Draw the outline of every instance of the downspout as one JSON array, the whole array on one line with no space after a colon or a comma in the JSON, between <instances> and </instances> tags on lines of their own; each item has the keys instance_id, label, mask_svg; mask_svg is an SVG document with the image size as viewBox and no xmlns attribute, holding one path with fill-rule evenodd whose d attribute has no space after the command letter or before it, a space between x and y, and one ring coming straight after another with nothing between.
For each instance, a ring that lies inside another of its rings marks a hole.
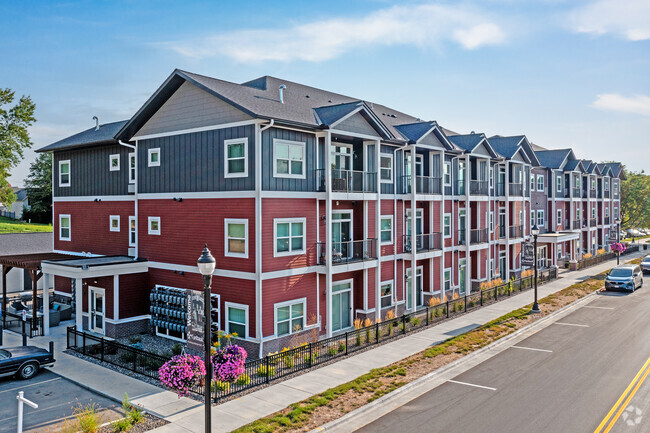
<instances>
[{"instance_id":1,"label":"downspout","mask_svg":"<svg viewBox=\"0 0 650 433\"><path fill-rule=\"evenodd\" d=\"M394 204L393 215L394 247L393 255L394 259L394 277L393 281L394 285L393 292L393 302L395 314L396 316L397 312L396 308L397 306L397 259L397 226L398 222L397 213L397 186L399 185L399 181L393 184L394 191L393 198ZM394 149L393 152L393 163L396 176L397 174L397 168L396 151L401 150L406 151L409 146L408 142L403 145Z\"/></svg>"},{"instance_id":2,"label":"downspout","mask_svg":"<svg viewBox=\"0 0 650 433\"><path fill-rule=\"evenodd\" d=\"M118 143L122 146L126 147L134 151L135 163L135 169L134 192L134 212L136 228L135 253L135 259L139 258L138 257L139 247L139 243L138 236L139 238L138 215L138 161L137 146L126 143L118 139ZM130 162L127 153L127 171L130 170ZM130 231L130 224L127 220L128 226L127 226ZM136 142L137 145L137 139ZM127 172L128 177L128 171ZM129 235L130 238L130 232Z\"/></svg>"},{"instance_id":3,"label":"downspout","mask_svg":"<svg viewBox=\"0 0 650 433\"><path fill-rule=\"evenodd\" d=\"M259 339L259 358L263 358L263 345L264 339L262 333L262 211L261 188L262 169L261 158L262 132L270 128L274 125L274 119L271 119L267 125L260 127L259 123L255 124L256 133L255 146L255 240L256 238L255 247L256 291L256 311L257 315L256 326L256 334Z\"/></svg>"}]
</instances>

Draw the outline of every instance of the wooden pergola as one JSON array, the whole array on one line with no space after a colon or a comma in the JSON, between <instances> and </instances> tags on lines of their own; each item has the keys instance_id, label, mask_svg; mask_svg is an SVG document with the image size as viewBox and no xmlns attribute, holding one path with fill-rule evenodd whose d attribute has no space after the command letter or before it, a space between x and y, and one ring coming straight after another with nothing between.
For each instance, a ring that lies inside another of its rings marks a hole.
<instances>
[{"instance_id":1,"label":"wooden pergola","mask_svg":"<svg viewBox=\"0 0 650 433\"><path fill-rule=\"evenodd\" d=\"M37 301L37 286L38 280L42 277L41 262L45 260L58 260L75 258L79 257L66 254L49 252L45 253L38 253L19 255L0 256L0 264L2 267L2 310L3 324L6 324L7 304L7 273L14 268L20 268L28 271L32 282L32 327L35 328L38 322L37 317L38 304ZM43 290L49 290L48 287Z\"/></svg>"}]
</instances>

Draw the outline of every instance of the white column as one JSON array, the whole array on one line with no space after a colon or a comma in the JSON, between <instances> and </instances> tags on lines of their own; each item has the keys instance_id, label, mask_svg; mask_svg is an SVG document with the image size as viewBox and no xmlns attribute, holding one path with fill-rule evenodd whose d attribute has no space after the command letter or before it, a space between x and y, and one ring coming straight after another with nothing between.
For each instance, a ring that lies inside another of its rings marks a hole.
<instances>
[{"instance_id":1,"label":"white column","mask_svg":"<svg viewBox=\"0 0 650 433\"><path fill-rule=\"evenodd\" d=\"M505 186L504 184L505 192L505 228L504 226L505 231L506 249L505 248L506 256L506 275L500 277L505 281L509 280L510 266L511 266L510 257L509 231L510 223L511 204L509 199L510 193L510 161L506 161L505 166ZM530 218L530 215L525 216Z\"/></svg>"},{"instance_id":2,"label":"white column","mask_svg":"<svg viewBox=\"0 0 650 433\"><path fill-rule=\"evenodd\" d=\"M83 293L82 286L83 282L82 278L75 278L75 297L76 301L75 316L75 324L78 331L83 331L82 319L82 315Z\"/></svg>"},{"instance_id":3,"label":"white column","mask_svg":"<svg viewBox=\"0 0 650 433\"><path fill-rule=\"evenodd\" d=\"M332 301L331 297L332 281L332 209L331 186L331 168L330 164L331 146L331 132L328 130L325 137L325 162L324 166L326 178L326 226L325 241L326 273L326 334L328 338L332 336Z\"/></svg>"},{"instance_id":4,"label":"white column","mask_svg":"<svg viewBox=\"0 0 650 433\"><path fill-rule=\"evenodd\" d=\"M416 279L416 264L417 242L416 229L417 225L416 194L416 159L417 161L416 152L416 146L413 144L411 151L411 180L410 178L411 186L411 236L410 240L411 244L411 289L412 311L416 311Z\"/></svg>"},{"instance_id":5,"label":"white column","mask_svg":"<svg viewBox=\"0 0 650 433\"><path fill-rule=\"evenodd\" d=\"M444 280L445 258L445 249L444 226L445 198L444 171L445 156L444 151L441 151L440 154L441 198L439 213L440 222L441 238L441 249L442 253L440 263L440 276L441 300L444 295ZM450 173L450 177L453 179L452 173Z\"/></svg>"},{"instance_id":6,"label":"white column","mask_svg":"<svg viewBox=\"0 0 650 433\"><path fill-rule=\"evenodd\" d=\"M49 307L49 292L51 279L50 274L44 273L43 276L43 321L44 335L49 337L50 333Z\"/></svg>"},{"instance_id":7,"label":"white column","mask_svg":"<svg viewBox=\"0 0 650 433\"><path fill-rule=\"evenodd\" d=\"M381 215L381 177L380 166L381 144L380 140L376 140L375 145L376 149L375 154L375 161L376 181L377 197L375 209L375 225L376 249L377 265L375 271L375 320L381 319L380 291L381 281L381 235L380 231ZM395 292L396 284L394 280L393 285L393 291ZM396 218L394 215L393 220L393 224L396 224ZM395 163L393 160L393 166Z\"/></svg>"},{"instance_id":8,"label":"white column","mask_svg":"<svg viewBox=\"0 0 650 433\"><path fill-rule=\"evenodd\" d=\"M113 320L119 320L119 275L114 275L113 278Z\"/></svg>"}]
</instances>

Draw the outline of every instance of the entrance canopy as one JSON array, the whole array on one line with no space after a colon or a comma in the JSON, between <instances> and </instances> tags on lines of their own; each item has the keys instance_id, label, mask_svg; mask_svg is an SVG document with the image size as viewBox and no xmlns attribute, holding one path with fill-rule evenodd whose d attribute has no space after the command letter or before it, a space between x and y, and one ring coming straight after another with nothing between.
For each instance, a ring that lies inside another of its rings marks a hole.
<instances>
[{"instance_id":1,"label":"entrance canopy","mask_svg":"<svg viewBox=\"0 0 650 433\"><path fill-rule=\"evenodd\" d=\"M89 278L105 276L148 272L148 263L146 259L137 259L127 256L113 256L87 257L69 256L62 260L47 260L42 262L42 272L70 278Z\"/></svg>"},{"instance_id":2,"label":"entrance canopy","mask_svg":"<svg viewBox=\"0 0 650 433\"><path fill-rule=\"evenodd\" d=\"M538 243L550 243L554 244L574 240L578 240L580 236L580 233L574 232L561 232L557 233L546 233L538 235Z\"/></svg>"}]
</instances>

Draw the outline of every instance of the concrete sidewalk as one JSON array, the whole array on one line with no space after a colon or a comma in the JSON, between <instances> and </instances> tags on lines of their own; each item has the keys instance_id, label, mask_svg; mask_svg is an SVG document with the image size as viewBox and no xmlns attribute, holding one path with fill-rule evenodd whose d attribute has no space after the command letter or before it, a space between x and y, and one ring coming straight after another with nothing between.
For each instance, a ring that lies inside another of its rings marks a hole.
<instances>
[{"instance_id":1,"label":"concrete sidewalk","mask_svg":"<svg viewBox=\"0 0 650 433\"><path fill-rule=\"evenodd\" d=\"M413 334L305 373L299 376L270 386L241 397L213 407L213 432L227 432L283 409L288 405L352 380L372 369L383 367L424 350L449 338L466 332L516 309L532 303L533 297L532 291L527 291ZM66 334L64 328L55 328L51 337L40 337L30 340L30 344L47 347L50 340L55 341L56 363L52 371L110 398L121 400L125 392L137 403L150 412L166 419L171 423L153 431L157 433L176 432L204 432L203 404L187 398L179 398L173 393L62 352L66 347ZM562 273L558 279L539 287L539 299L606 270L615 265L615 259L581 271ZM14 333L4 332L5 345L20 345L20 337ZM627 261L644 255L645 251L623 256L622 261Z\"/></svg>"}]
</instances>

